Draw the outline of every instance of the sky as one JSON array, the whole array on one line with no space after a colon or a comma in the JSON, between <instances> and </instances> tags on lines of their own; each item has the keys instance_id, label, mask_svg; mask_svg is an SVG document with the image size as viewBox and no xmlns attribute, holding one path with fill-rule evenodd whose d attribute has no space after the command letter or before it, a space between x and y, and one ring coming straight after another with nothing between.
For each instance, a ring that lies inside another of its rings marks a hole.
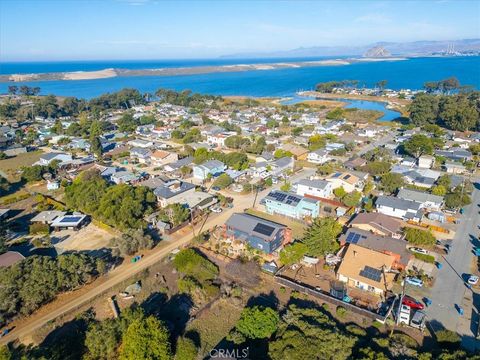
<instances>
[{"instance_id":1,"label":"sky","mask_svg":"<svg viewBox=\"0 0 480 360\"><path fill-rule=\"evenodd\" d=\"M403 42L421 40L450 40L480 37L480 0L360 1L270 1L264 0L224 1L100 0L0 0L0 62L12 61L85 60L120 59L214 58L222 55L249 52L264 52L315 46L363 45L381 41Z\"/></svg>"}]
</instances>

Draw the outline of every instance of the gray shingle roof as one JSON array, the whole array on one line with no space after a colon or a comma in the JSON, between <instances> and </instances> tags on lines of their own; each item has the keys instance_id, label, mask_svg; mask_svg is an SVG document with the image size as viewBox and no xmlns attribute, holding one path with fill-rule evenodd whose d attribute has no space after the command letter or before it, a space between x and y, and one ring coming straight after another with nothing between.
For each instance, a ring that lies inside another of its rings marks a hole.
<instances>
[{"instance_id":1,"label":"gray shingle roof","mask_svg":"<svg viewBox=\"0 0 480 360\"><path fill-rule=\"evenodd\" d=\"M195 188L195 185L187 182L184 182L176 180L159 187L154 190L154 194L158 197L166 199L168 199L172 197L180 194L193 188ZM175 188L174 184L175 185L179 186Z\"/></svg>"},{"instance_id":2,"label":"gray shingle roof","mask_svg":"<svg viewBox=\"0 0 480 360\"><path fill-rule=\"evenodd\" d=\"M435 195L420 191L416 190L408 189L403 188L405 189L400 189L397 195L397 197L401 199L414 201L422 203L427 202L432 202L437 204L441 204L443 201L443 197L441 196Z\"/></svg>"},{"instance_id":3,"label":"gray shingle roof","mask_svg":"<svg viewBox=\"0 0 480 360\"><path fill-rule=\"evenodd\" d=\"M275 238L276 235L279 230L286 228L286 226L248 214L244 213L235 213L228 219L226 223L227 227L230 227L246 233L254 235L257 237L270 241ZM258 232L254 232L254 228L260 223L271 227L275 229L270 235L266 235Z\"/></svg>"},{"instance_id":4,"label":"gray shingle roof","mask_svg":"<svg viewBox=\"0 0 480 360\"><path fill-rule=\"evenodd\" d=\"M376 201L376 206L384 206L397 209L406 210L411 210L418 211L420 208L421 204L417 202L409 200L406 200L398 198L391 196L379 196Z\"/></svg>"},{"instance_id":5,"label":"gray shingle roof","mask_svg":"<svg viewBox=\"0 0 480 360\"><path fill-rule=\"evenodd\" d=\"M316 179L317 180L314 180L303 179L298 182L299 185L302 185L318 189L324 189L330 184L328 181Z\"/></svg>"}]
</instances>

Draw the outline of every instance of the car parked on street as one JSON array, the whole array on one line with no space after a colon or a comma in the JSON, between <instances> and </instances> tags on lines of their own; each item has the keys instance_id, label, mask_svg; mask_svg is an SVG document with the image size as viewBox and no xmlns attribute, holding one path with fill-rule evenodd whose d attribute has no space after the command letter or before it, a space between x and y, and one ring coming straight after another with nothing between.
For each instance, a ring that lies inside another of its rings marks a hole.
<instances>
[{"instance_id":1,"label":"car parked on street","mask_svg":"<svg viewBox=\"0 0 480 360\"><path fill-rule=\"evenodd\" d=\"M409 250L416 253L427 255L428 253L428 251L422 248L416 247L410 247Z\"/></svg>"},{"instance_id":2,"label":"car parked on street","mask_svg":"<svg viewBox=\"0 0 480 360\"><path fill-rule=\"evenodd\" d=\"M221 213L222 211L223 210L219 207L212 207L211 210L212 212L217 213Z\"/></svg>"},{"instance_id":3,"label":"car parked on street","mask_svg":"<svg viewBox=\"0 0 480 360\"><path fill-rule=\"evenodd\" d=\"M475 275L470 275L467 282L468 282L468 284L472 285L476 285L478 283L479 279L479 277Z\"/></svg>"},{"instance_id":4,"label":"car parked on street","mask_svg":"<svg viewBox=\"0 0 480 360\"><path fill-rule=\"evenodd\" d=\"M414 309L422 310L424 309L424 305L423 304L412 297L407 295L405 295L402 299L402 304L406 305Z\"/></svg>"}]
</instances>

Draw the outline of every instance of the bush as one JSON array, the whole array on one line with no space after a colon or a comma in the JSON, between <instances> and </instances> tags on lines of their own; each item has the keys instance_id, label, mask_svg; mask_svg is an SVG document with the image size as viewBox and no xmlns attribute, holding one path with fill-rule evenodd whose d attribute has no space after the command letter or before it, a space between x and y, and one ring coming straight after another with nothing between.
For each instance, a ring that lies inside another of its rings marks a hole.
<instances>
[{"instance_id":1,"label":"bush","mask_svg":"<svg viewBox=\"0 0 480 360\"><path fill-rule=\"evenodd\" d=\"M352 324L346 326L347 331L353 334L354 335L363 337L364 336L367 334L366 330L356 325Z\"/></svg>"},{"instance_id":2,"label":"bush","mask_svg":"<svg viewBox=\"0 0 480 360\"><path fill-rule=\"evenodd\" d=\"M435 263L435 257L431 255L417 253L413 253L413 254L415 258L425 262L428 263Z\"/></svg>"},{"instance_id":3,"label":"bush","mask_svg":"<svg viewBox=\"0 0 480 360\"><path fill-rule=\"evenodd\" d=\"M430 231L423 230L414 228L406 228L405 231L405 235L406 239L410 244L415 245L421 245L432 246L435 244L436 240L435 238Z\"/></svg>"},{"instance_id":4,"label":"bush","mask_svg":"<svg viewBox=\"0 0 480 360\"><path fill-rule=\"evenodd\" d=\"M341 318L342 318L347 314L347 310L343 307L342 306L338 306L336 310L336 315Z\"/></svg>"},{"instance_id":5,"label":"bush","mask_svg":"<svg viewBox=\"0 0 480 360\"><path fill-rule=\"evenodd\" d=\"M440 330L435 333L436 338L439 343L443 343L456 344L460 343L461 340L459 335L456 332L448 330Z\"/></svg>"},{"instance_id":6,"label":"bush","mask_svg":"<svg viewBox=\"0 0 480 360\"><path fill-rule=\"evenodd\" d=\"M34 223L29 226L29 234L33 235L38 234L49 234L50 232L50 227L48 224L38 223Z\"/></svg>"}]
</instances>

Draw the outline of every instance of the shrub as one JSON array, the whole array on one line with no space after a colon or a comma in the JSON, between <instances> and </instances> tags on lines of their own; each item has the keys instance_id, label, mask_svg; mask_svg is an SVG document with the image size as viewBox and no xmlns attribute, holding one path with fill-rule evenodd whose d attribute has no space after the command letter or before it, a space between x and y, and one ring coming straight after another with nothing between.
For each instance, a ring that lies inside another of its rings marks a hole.
<instances>
[{"instance_id":1,"label":"shrub","mask_svg":"<svg viewBox=\"0 0 480 360\"><path fill-rule=\"evenodd\" d=\"M456 332L448 330L440 330L435 333L436 338L439 343L445 343L456 344L460 342L460 337Z\"/></svg>"},{"instance_id":2,"label":"shrub","mask_svg":"<svg viewBox=\"0 0 480 360\"><path fill-rule=\"evenodd\" d=\"M352 324L346 326L347 331L357 336L364 336L367 334L366 330L362 328L359 326Z\"/></svg>"},{"instance_id":3,"label":"shrub","mask_svg":"<svg viewBox=\"0 0 480 360\"><path fill-rule=\"evenodd\" d=\"M434 245L436 240L435 238L430 231L420 230L422 229L410 228L406 228L405 231L405 235L406 239L410 244L415 245L425 245L430 246Z\"/></svg>"},{"instance_id":4,"label":"shrub","mask_svg":"<svg viewBox=\"0 0 480 360\"><path fill-rule=\"evenodd\" d=\"M50 227L48 224L38 223L34 223L29 226L29 234L33 235L38 234L49 234L50 232Z\"/></svg>"},{"instance_id":5,"label":"shrub","mask_svg":"<svg viewBox=\"0 0 480 360\"><path fill-rule=\"evenodd\" d=\"M346 315L347 311L344 307L340 306L338 306L336 310L336 315L341 318L342 318Z\"/></svg>"},{"instance_id":6,"label":"shrub","mask_svg":"<svg viewBox=\"0 0 480 360\"><path fill-rule=\"evenodd\" d=\"M417 253L413 253L413 254L415 258L425 262L427 263L431 263L431 264L435 263L435 257L431 255Z\"/></svg>"}]
</instances>

